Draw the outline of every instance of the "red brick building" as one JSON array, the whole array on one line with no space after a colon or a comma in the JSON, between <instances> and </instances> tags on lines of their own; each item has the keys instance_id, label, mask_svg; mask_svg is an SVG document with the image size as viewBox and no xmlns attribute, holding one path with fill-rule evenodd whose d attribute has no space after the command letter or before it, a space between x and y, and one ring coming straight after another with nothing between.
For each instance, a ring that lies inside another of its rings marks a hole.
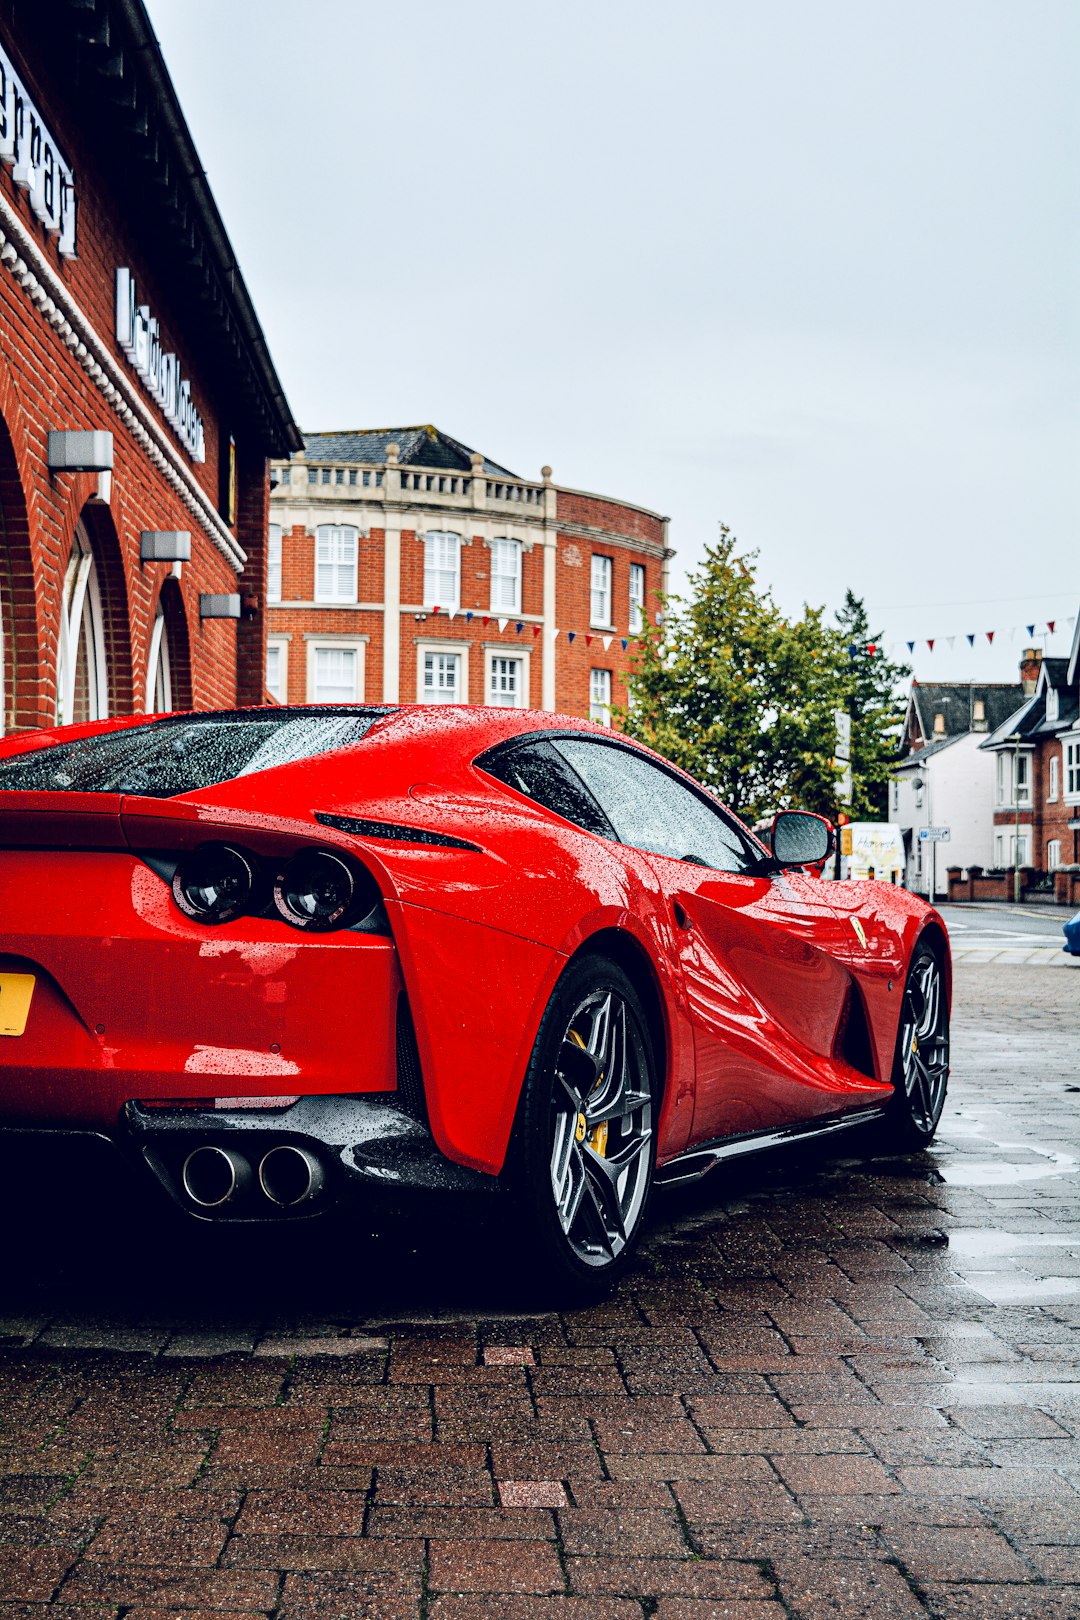
<instances>
[{"instance_id":1,"label":"red brick building","mask_svg":"<svg viewBox=\"0 0 1080 1620\"><path fill-rule=\"evenodd\" d=\"M1045 658L1035 648L1025 651L1020 669L1024 693L1024 703L990 735L982 746L996 756L994 808L994 866L1010 869L1017 865L1043 875L1062 874L1055 882L1058 899L1070 904L1080 897L1080 879L1065 881L1066 872L1080 872L1080 615L1069 658Z\"/></svg>"},{"instance_id":2,"label":"red brick building","mask_svg":"<svg viewBox=\"0 0 1080 1620\"><path fill-rule=\"evenodd\" d=\"M611 705L625 705L634 638L656 611L668 572L667 519L633 504L558 487L545 467L539 481L524 480L431 426L304 435L304 451L272 467L267 687L281 701L348 699L485 703L552 709L608 720Z\"/></svg>"},{"instance_id":3,"label":"red brick building","mask_svg":"<svg viewBox=\"0 0 1080 1620\"><path fill-rule=\"evenodd\" d=\"M269 456L299 448L300 441L141 0L35 0L0 12L0 637L3 646L0 728L10 730L159 708L262 702L265 653L264 595Z\"/></svg>"}]
</instances>

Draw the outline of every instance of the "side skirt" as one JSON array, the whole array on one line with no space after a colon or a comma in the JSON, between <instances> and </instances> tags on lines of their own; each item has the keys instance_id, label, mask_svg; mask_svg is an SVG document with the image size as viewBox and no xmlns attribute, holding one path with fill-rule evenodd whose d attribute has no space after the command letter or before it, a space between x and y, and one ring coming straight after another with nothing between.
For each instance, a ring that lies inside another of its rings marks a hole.
<instances>
[{"instance_id":1,"label":"side skirt","mask_svg":"<svg viewBox=\"0 0 1080 1620\"><path fill-rule=\"evenodd\" d=\"M654 1183L659 1187L680 1185L698 1180L722 1161L748 1155L778 1147L818 1139L874 1122L884 1117L885 1109L879 1106L872 1106L838 1115L831 1115L811 1122L727 1138L698 1146L678 1156L657 1170Z\"/></svg>"}]
</instances>

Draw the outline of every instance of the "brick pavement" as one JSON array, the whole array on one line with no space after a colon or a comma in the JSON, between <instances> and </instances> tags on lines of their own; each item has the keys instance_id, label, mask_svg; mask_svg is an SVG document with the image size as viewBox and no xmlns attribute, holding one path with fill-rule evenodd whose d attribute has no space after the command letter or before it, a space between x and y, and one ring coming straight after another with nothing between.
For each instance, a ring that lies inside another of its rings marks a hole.
<instances>
[{"instance_id":1,"label":"brick pavement","mask_svg":"<svg viewBox=\"0 0 1080 1620\"><path fill-rule=\"evenodd\" d=\"M278 1620L725 1620L946 1617L950 1620L1060 1620L1080 1614L1080 1276L1078 1010L1071 979L1025 967L959 967L955 1076L940 1144L926 1156L876 1161L803 1153L720 1170L697 1188L660 1199L638 1268L612 1300L588 1311L537 1315L506 1265L499 1275L406 1227L338 1240L328 1261L325 1234L270 1252L119 1231L106 1251L73 1227L18 1237L0 1293L0 1620L120 1620L272 1615Z\"/></svg>"}]
</instances>

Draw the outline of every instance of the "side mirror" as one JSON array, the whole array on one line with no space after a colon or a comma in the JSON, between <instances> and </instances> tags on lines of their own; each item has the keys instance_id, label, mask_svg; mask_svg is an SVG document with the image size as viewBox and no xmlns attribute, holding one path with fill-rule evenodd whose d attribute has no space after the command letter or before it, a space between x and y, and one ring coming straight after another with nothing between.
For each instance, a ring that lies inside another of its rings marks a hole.
<instances>
[{"instance_id":1,"label":"side mirror","mask_svg":"<svg viewBox=\"0 0 1080 1620\"><path fill-rule=\"evenodd\" d=\"M833 827L827 819L814 813L799 811L783 811L776 815L772 824L771 841L774 858L782 867L798 867L816 864L827 859L834 847Z\"/></svg>"}]
</instances>

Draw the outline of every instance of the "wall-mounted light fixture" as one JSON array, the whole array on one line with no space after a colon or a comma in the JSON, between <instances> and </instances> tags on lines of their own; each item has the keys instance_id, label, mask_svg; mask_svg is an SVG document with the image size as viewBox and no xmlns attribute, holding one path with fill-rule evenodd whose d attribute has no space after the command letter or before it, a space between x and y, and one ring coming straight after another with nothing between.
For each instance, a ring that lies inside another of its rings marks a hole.
<instances>
[{"instance_id":1,"label":"wall-mounted light fixture","mask_svg":"<svg viewBox=\"0 0 1080 1620\"><path fill-rule=\"evenodd\" d=\"M113 434L108 431L63 431L48 432L47 461L50 472L111 472L114 464Z\"/></svg>"},{"instance_id":2,"label":"wall-mounted light fixture","mask_svg":"<svg viewBox=\"0 0 1080 1620\"><path fill-rule=\"evenodd\" d=\"M155 561L189 561L191 554L191 537L189 531L142 531L140 537L140 560L144 562Z\"/></svg>"},{"instance_id":3,"label":"wall-mounted light fixture","mask_svg":"<svg viewBox=\"0 0 1080 1620\"><path fill-rule=\"evenodd\" d=\"M199 599L201 619L231 619L238 620L241 616L241 601L239 593L203 593Z\"/></svg>"}]
</instances>

